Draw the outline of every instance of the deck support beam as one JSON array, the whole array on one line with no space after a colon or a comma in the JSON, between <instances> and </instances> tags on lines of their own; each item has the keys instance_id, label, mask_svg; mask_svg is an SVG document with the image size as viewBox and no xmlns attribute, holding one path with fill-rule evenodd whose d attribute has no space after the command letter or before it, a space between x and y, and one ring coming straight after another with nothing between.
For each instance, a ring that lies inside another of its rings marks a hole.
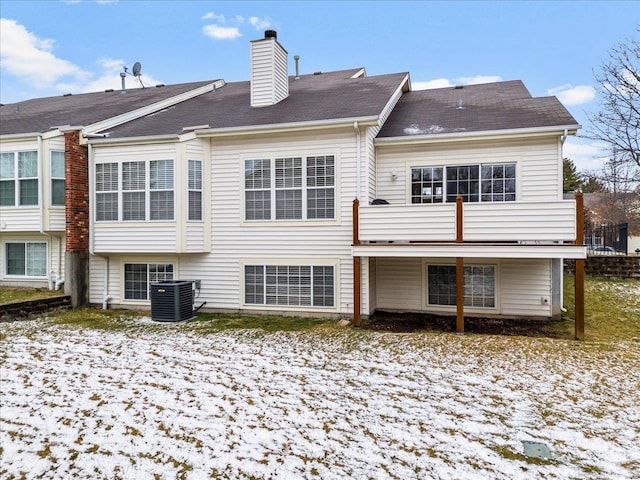
<instances>
[{"instance_id":1,"label":"deck support beam","mask_svg":"<svg viewBox=\"0 0 640 480\"><path fill-rule=\"evenodd\" d=\"M361 325L361 258L354 255L353 260L353 326L359 328ZM355 198L352 207L352 218L353 236L352 241L353 245L360 245L359 234L359 202L358 198Z\"/></svg>"},{"instance_id":2,"label":"deck support beam","mask_svg":"<svg viewBox=\"0 0 640 480\"><path fill-rule=\"evenodd\" d=\"M584 340L585 331L584 318L584 275L585 259L575 259L575 265L574 294L575 340ZM584 201L582 192L575 193L576 207L576 236L575 245L584 245Z\"/></svg>"},{"instance_id":3,"label":"deck support beam","mask_svg":"<svg viewBox=\"0 0 640 480\"><path fill-rule=\"evenodd\" d=\"M464 257L456 257L456 331L459 335L464 333ZM456 243L464 243L463 232L463 198L460 196L456 196Z\"/></svg>"}]
</instances>

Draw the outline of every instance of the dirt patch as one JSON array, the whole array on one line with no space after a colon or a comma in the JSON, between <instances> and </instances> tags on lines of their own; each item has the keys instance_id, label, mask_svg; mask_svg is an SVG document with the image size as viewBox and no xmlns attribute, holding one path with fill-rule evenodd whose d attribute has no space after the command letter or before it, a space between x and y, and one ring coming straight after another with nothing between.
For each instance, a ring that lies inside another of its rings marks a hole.
<instances>
[{"instance_id":1,"label":"dirt patch","mask_svg":"<svg viewBox=\"0 0 640 480\"><path fill-rule=\"evenodd\" d=\"M502 335L513 335L535 337L569 338L568 332L574 327L571 319L553 320L509 319L481 318L471 318L465 317L465 332L479 334ZM400 333L411 333L423 331L442 332L456 332L456 317L421 313L405 313L377 312L370 318L363 321L362 329Z\"/></svg>"}]
</instances>

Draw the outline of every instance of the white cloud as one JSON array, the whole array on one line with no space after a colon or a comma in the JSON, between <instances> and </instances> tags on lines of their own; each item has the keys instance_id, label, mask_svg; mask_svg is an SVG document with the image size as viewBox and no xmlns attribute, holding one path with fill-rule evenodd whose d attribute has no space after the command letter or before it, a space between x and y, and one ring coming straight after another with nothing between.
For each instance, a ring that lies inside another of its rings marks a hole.
<instances>
[{"instance_id":1,"label":"white cloud","mask_svg":"<svg viewBox=\"0 0 640 480\"><path fill-rule=\"evenodd\" d=\"M121 59L113 59L103 58L96 62L99 68L99 73L97 73L95 78L85 82L61 82L55 85L56 89L61 92L82 93L103 91L109 89L120 90L122 81L120 75L126 62ZM144 65L140 79L145 86L154 86L162 82L144 73ZM136 88L140 88L141 86L137 79L130 75L125 76L125 85L127 89ZM131 67L128 71L131 72Z\"/></svg>"},{"instance_id":2,"label":"white cloud","mask_svg":"<svg viewBox=\"0 0 640 480\"><path fill-rule=\"evenodd\" d=\"M436 79L428 81L418 82L412 82L411 87L412 85L412 90L422 90L440 88L444 88L454 86L448 79L444 78L439 78L441 79Z\"/></svg>"},{"instance_id":3,"label":"white cloud","mask_svg":"<svg viewBox=\"0 0 640 480\"><path fill-rule=\"evenodd\" d=\"M257 30L262 30L270 28L272 25L270 18L266 17L261 19L261 18L254 16L253 16L249 18L249 23Z\"/></svg>"},{"instance_id":4,"label":"white cloud","mask_svg":"<svg viewBox=\"0 0 640 480\"><path fill-rule=\"evenodd\" d=\"M596 91L593 86L585 85L572 86L571 84L566 84L561 86L549 89L547 94L557 96L562 103L569 106L579 105L590 102L596 97Z\"/></svg>"},{"instance_id":5,"label":"white cloud","mask_svg":"<svg viewBox=\"0 0 640 480\"><path fill-rule=\"evenodd\" d=\"M578 171L589 171L600 170L608 156L608 146L600 142L578 137L569 136L563 146L563 157L571 159L574 163Z\"/></svg>"},{"instance_id":6,"label":"white cloud","mask_svg":"<svg viewBox=\"0 0 640 480\"><path fill-rule=\"evenodd\" d=\"M13 20L2 18L0 22L0 54L3 70L10 75L15 76L36 87L43 88L49 87L61 79L70 78L74 81L82 81L90 78L91 74L70 62L57 57L52 53L56 42L50 39L41 39L27 30L24 26Z\"/></svg>"},{"instance_id":7,"label":"white cloud","mask_svg":"<svg viewBox=\"0 0 640 480\"><path fill-rule=\"evenodd\" d=\"M201 17L201 19L206 20L214 20L223 23L225 23L226 20L223 14L216 14L213 12L209 12L207 13Z\"/></svg>"},{"instance_id":8,"label":"white cloud","mask_svg":"<svg viewBox=\"0 0 640 480\"><path fill-rule=\"evenodd\" d=\"M486 83L490 83L502 81L501 76L490 76L479 75L471 77L460 77L453 82L446 78L441 78L428 81L412 82L412 90L420 90L451 87L455 85L470 85Z\"/></svg>"},{"instance_id":9,"label":"white cloud","mask_svg":"<svg viewBox=\"0 0 640 480\"><path fill-rule=\"evenodd\" d=\"M472 85L489 83L493 83L502 81L502 78L500 76L492 75L486 76L488 75L479 75L471 77L461 77L457 79L458 84L467 85Z\"/></svg>"},{"instance_id":10,"label":"white cloud","mask_svg":"<svg viewBox=\"0 0 640 480\"><path fill-rule=\"evenodd\" d=\"M207 25L203 27L203 33L208 36L217 40L232 40L241 37L242 35L237 27L224 27L217 25Z\"/></svg>"}]
</instances>

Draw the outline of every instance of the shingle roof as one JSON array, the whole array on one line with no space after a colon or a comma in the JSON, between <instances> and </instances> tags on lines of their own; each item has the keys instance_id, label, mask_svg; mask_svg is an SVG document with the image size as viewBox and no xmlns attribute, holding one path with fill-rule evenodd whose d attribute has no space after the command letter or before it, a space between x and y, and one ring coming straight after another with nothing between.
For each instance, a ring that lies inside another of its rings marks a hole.
<instances>
[{"instance_id":1,"label":"shingle roof","mask_svg":"<svg viewBox=\"0 0 640 480\"><path fill-rule=\"evenodd\" d=\"M213 83L213 81L205 81L146 88L128 89L124 94L119 90L113 91L31 99L11 104L1 105L0 110L0 135L27 133L45 133L53 127L64 125L85 126L104 120L189 91L205 85Z\"/></svg>"},{"instance_id":2,"label":"shingle roof","mask_svg":"<svg viewBox=\"0 0 640 480\"><path fill-rule=\"evenodd\" d=\"M209 92L147 117L141 118L109 130L109 138L181 134L183 128L196 125L207 125L211 128L223 128L280 124L373 116L378 116L408 74L404 73L352 78L361 68L319 74L301 75L298 81L289 76L289 97L272 106L252 108L250 104L250 82L231 82L213 92Z\"/></svg>"},{"instance_id":3,"label":"shingle roof","mask_svg":"<svg viewBox=\"0 0 640 480\"><path fill-rule=\"evenodd\" d=\"M521 81L507 81L494 83L408 92L404 94L379 133L377 138L420 135L530 128L553 126L577 126L577 122L561 103L554 97L543 97L533 98Z\"/></svg>"}]
</instances>

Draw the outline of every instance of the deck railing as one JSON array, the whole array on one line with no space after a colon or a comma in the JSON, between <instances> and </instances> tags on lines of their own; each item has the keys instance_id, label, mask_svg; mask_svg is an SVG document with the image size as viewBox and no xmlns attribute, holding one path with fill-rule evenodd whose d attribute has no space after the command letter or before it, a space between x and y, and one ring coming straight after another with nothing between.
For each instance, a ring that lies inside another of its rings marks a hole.
<instances>
[{"instance_id":1,"label":"deck railing","mask_svg":"<svg viewBox=\"0 0 640 480\"><path fill-rule=\"evenodd\" d=\"M462 203L460 198L458 203L393 205L370 205L360 206L354 202L354 242L448 242L459 241L500 242L510 241L517 242L574 242L576 238L577 214L575 200L514 202L491 203Z\"/></svg>"}]
</instances>

